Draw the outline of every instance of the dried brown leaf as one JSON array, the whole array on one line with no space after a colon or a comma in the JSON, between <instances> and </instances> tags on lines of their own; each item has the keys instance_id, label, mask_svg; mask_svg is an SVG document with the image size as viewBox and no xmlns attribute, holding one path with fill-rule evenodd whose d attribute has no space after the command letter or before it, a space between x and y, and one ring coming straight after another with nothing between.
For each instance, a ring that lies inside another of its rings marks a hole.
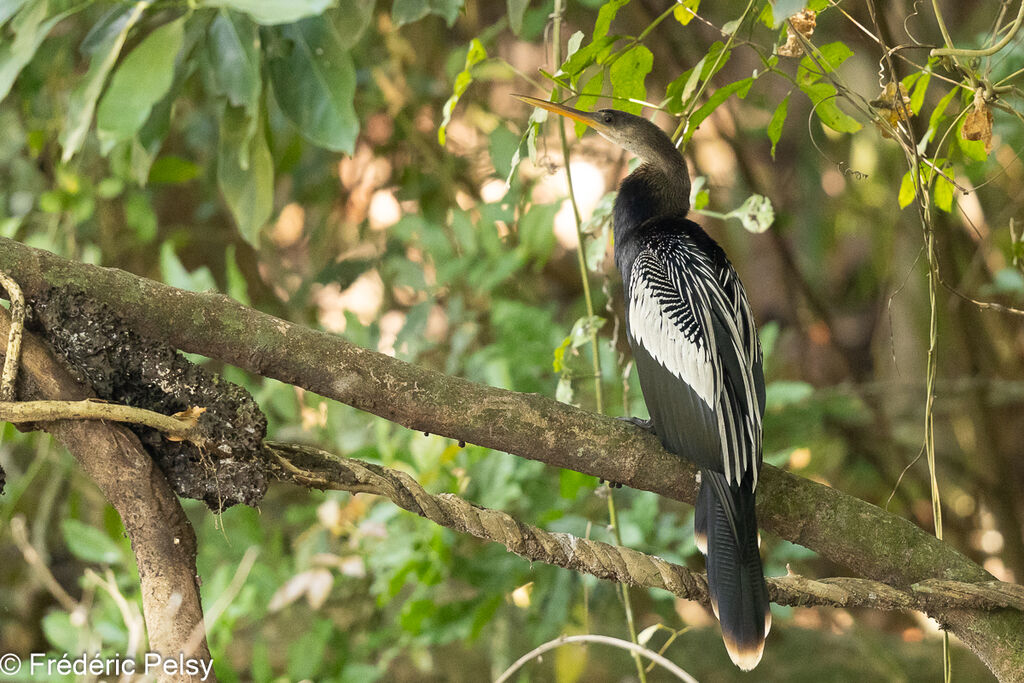
<instances>
[{"instance_id":1,"label":"dried brown leaf","mask_svg":"<svg viewBox=\"0 0 1024 683\"><path fill-rule=\"evenodd\" d=\"M909 108L911 99L906 87L902 83L898 84L894 81L890 81L885 86L877 99L869 103L875 109L879 116L886 120L892 126L896 126L903 116L911 117L912 113ZM876 121L875 124L884 137L891 138L886 128ZM897 91L900 95L897 100Z\"/></svg>"},{"instance_id":2,"label":"dried brown leaf","mask_svg":"<svg viewBox=\"0 0 1024 683\"><path fill-rule=\"evenodd\" d=\"M970 141L984 141L986 154L990 153L992 146L992 138L993 116L991 109L983 99L975 97L974 110L968 113L965 119L962 131L963 138Z\"/></svg>"},{"instance_id":3,"label":"dried brown leaf","mask_svg":"<svg viewBox=\"0 0 1024 683\"><path fill-rule=\"evenodd\" d=\"M789 17L787 25L787 42L778 48L778 55L788 57L799 57L804 53L798 34L807 39L812 35L816 26L816 11L805 9Z\"/></svg>"}]
</instances>

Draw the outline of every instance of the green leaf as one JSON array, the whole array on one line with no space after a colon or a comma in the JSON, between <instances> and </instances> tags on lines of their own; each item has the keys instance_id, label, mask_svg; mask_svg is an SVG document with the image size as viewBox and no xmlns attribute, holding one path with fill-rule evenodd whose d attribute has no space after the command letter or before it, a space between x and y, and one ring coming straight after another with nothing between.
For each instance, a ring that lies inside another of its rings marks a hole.
<instances>
[{"instance_id":1,"label":"green leaf","mask_svg":"<svg viewBox=\"0 0 1024 683\"><path fill-rule=\"evenodd\" d=\"M289 119L293 122L302 136L315 144L334 151L353 152L359 124L353 105L356 81L355 71L350 54L345 50L337 33L329 22L321 18L305 20L275 29L282 42L290 43L290 50L282 50L269 60L269 69L276 101Z\"/></svg>"},{"instance_id":2,"label":"green leaf","mask_svg":"<svg viewBox=\"0 0 1024 683\"><path fill-rule=\"evenodd\" d=\"M498 125L490 135L489 140L489 150L492 163L498 176L503 178L508 176L512 169L513 156L518 152L520 137L503 125Z\"/></svg>"},{"instance_id":3,"label":"green leaf","mask_svg":"<svg viewBox=\"0 0 1024 683\"><path fill-rule=\"evenodd\" d=\"M780 139L788 111L788 106L790 98L789 93L777 107L768 125L767 130L768 137L771 142L771 156L774 161L775 153L777 144Z\"/></svg>"},{"instance_id":4,"label":"green leaf","mask_svg":"<svg viewBox=\"0 0 1024 683\"><path fill-rule=\"evenodd\" d=\"M208 267L204 265L190 272L181 262L176 253L174 247L168 240L161 244L159 261L162 281L169 285L180 289L198 292L217 290L217 285Z\"/></svg>"},{"instance_id":5,"label":"green leaf","mask_svg":"<svg viewBox=\"0 0 1024 683\"><path fill-rule=\"evenodd\" d=\"M227 8L248 14L253 20L262 25L268 25L289 24L303 19L320 15L335 3L334 0L206 0L206 6Z\"/></svg>"},{"instance_id":6,"label":"green leaf","mask_svg":"<svg viewBox=\"0 0 1024 683\"><path fill-rule=\"evenodd\" d=\"M684 26L688 25L696 15L700 4L700 0L683 0L673 8L673 14L677 21Z\"/></svg>"},{"instance_id":7,"label":"green leaf","mask_svg":"<svg viewBox=\"0 0 1024 683\"><path fill-rule=\"evenodd\" d=\"M452 113L459 100L472 82L472 67L487 57L486 51L479 39L475 38L470 43L463 70L456 77L452 94L446 102L443 108L443 116L441 124L438 129L438 141L443 147L446 143L446 129L451 120Z\"/></svg>"},{"instance_id":8,"label":"green leaf","mask_svg":"<svg viewBox=\"0 0 1024 683\"><path fill-rule=\"evenodd\" d=\"M710 47L705 57L701 60L700 77L700 81L706 81L720 71L728 62L731 56L731 50L726 51L724 42L716 41Z\"/></svg>"},{"instance_id":9,"label":"green leaf","mask_svg":"<svg viewBox=\"0 0 1024 683\"><path fill-rule=\"evenodd\" d=\"M120 562L123 558L122 549L115 541L98 529L74 519L69 518L62 521L61 526L62 534L69 551L76 557L86 562L104 564L114 564Z\"/></svg>"},{"instance_id":10,"label":"green leaf","mask_svg":"<svg viewBox=\"0 0 1024 683\"><path fill-rule=\"evenodd\" d=\"M159 158L152 164L147 181L150 184L178 184L185 183L199 176L202 168L193 162L178 156L168 155Z\"/></svg>"},{"instance_id":11,"label":"green leaf","mask_svg":"<svg viewBox=\"0 0 1024 683\"><path fill-rule=\"evenodd\" d=\"M844 62L854 54L844 43L837 41L820 47L812 60L811 56L806 56L801 60L797 73L797 82L800 87L816 82L824 75L835 71ZM823 74L815 62L820 63L825 70Z\"/></svg>"},{"instance_id":12,"label":"green leaf","mask_svg":"<svg viewBox=\"0 0 1024 683\"><path fill-rule=\"evenodd\" d=\"M944 175L936 174L936 178L934 190L934 200L937 207L942 210L948 213L952 212L954 193L954 186ZM951 171L947 169L946 171L947 175Z\"/></svg>"},{"instance_id":13,"label":"green leaf","mask_svg":"<svg viewBox=\"0 0 1024 683\"><path fill-rule=\"evenodd\" d=\"M83 632L81 626L72 625L69 613L58 610L54 610L47 613L42 620L42 626L45 637L58 651L75 652L79 650L79 639Z\"/></svg>"},{"instance_id":14,"label":"green leaf","mask_svg":"<svg viewBox=\"0 0 1024 683\"><path fill-rule=\"evenodd\" d=\"M453 24L465 0L394 0L392 7L392 19L397 27L420 20L430 14L442 16L450 27Z\"/></svg>"},{"instance_id":15,"label":"green leaf","mask_svg":"<svg viewBox=\"0 0 1024 683\"><path fill-rule=\"evenodd\" d=\"M596 333L605 324L606 320L599 316L596 315L592 316L584 316L575 321L568 338L571 342L572 349L576 349L590 342L590 337L592 333Z\"/></svg>"},{"instance_id":16,"label":"green leaf","mask_svg":"<svg viewBox=\"0 0 1024 683\"><path fill-rule=\"evenodd\" d=\"M745 97L754 81L752 76L730 84L715 91L705 104L700 107L688 118L686 130L684 137L684 142L689 141L701 123L705 119L732 94L736 93L741 99Z\"/></svg>"},{"instance_id":17,"label":"green leaf","mask_svg":"<svg viewBox=\"0 0 1024 683\"><path fill-rule=\"evenodd\" d=\"M829 83L814 83L810 85L804 85L800 87L808 96L814 105L814 112L823 123L836 131L851 133L858 131L862 128L861 124L840 109L836 102L836 88Z\"/></svg>"},{"instance_id":18,"label":"green leaf","mask_svg":"<svg viewBox=\"0 0 1024 683\"><path fill-rule=\"evenodd\" d=\"M898 202L901 209L904 208L914 201L916 195L915 188L915 183L912 171L907 171L902 178L898 195Z\"/></svg>"},{"instance_id":19,"label":"green leaf","mask_svg":"<svg viewBox=\"0 0 1024 683\"><path fill-rule=\"evenodd\" d=\"M523 18L525 11L529 4L529 0L507 0L507 11L509 19L509 25L514 35L519 36L522 30Z\"/></svg>"},{"instance_id":20,"label":"green leaf","mask_svg":"<svg viewBox=\"0 0 1024 683\"><path fill-rule=\"evenodd\" d=\"M919 72L904 79L904 85L909 88L912 85L907 83L915 76L919 76L913 80L909 105L909 109L912 114L916 115L920 113L931 77L931 73L927 72Z\"/></svg>"},{"instance_id":21,"label":"green leaf","mask_svg":"<svg viewBox=\"0 0 1024 683\"><path fill-rule=\"evenodd\" d=\"M576 102L576 108L585 111L591 111L603 91L605 71L602 69L589 78L580 91L580 96ZM574 128L577 138L582 137L587 127L585 123L576 122Z\"/></svg>"},{"instance_id":22,"label":"green leaf","mask_svg":"<svg viewBox=\"0 0 1024 683\"><path fill-rule=\"evenodd\" d=\"M91 60L89 69L82 81L70 95L68 106L68 117L60 136L60 142L63 148L62 160L65 164L80 150L92 120L97 101L107 77L118 57L130 30L140 18L147 7L151 4L151 0L146 0L135 5L127 16L120 31L114 34L98 46Z\"/></svg>"},{"instance_id":23,"label":"green leaf","mask_svg":"<svg viewBox=\"0 0 1024 683\"><path fill-rule=\"evenodd\" d=\"M629 100L646 100L645 78L653 66L653 55L649 49L642 45L637 45L625 53L612 64L609 71L613 94L618 100L616 104L618 109L635 114L641 114L643 105Z\"/></svg>"},{"instance_id":24,"label":"green leaf","mask_svg":"<svg viewBox=\"0 0 1024 683\"><path fill-rule=\"evenodd\" d=\"M929 118L928 140L929 142L934 138L939 126L946 117L945 112L951 102L958 92L958 88L953 88L944 96L940 100L933 110Z\"/></svg>"},{"instance_id":25,"label":"green leaf","mask_svg":"<svg viewBox=\"0 0 1024 683\"><path fill-rule=\"evenodd\" d=\"M5 39L0 42L0 102L5 99L22 69L29 63L43 41L54 26L72 11L61 13L44 21L49 6L47 0L37 0L20 11L11 23L9 31L14 33L13 40ZM12 14L18 9L19 1L6 6L0 5L3 11L8 11Z\"/></svg>"},{"instance_id":26,"label":"green leaf","mask_svg":"<svg viewBox=\"0 0 1024 683\"><path fill-rule=\"evenodd\" d=\"M600 8L592 36L592 42L595 42L604 37L608 34L611 24L619 10L629 2L629 0L609 0Z\"/></svg>"},{"instance_id":27,"label":"green leaf","mask_svg":"<svg viewBox=\"0 0 1024 683\"><path fill-rule=\"evenodd\" d=\"M605 36L581 48L567 58L560 68L558 72L569 76L574 83L582 71L595 62L600 54L618 39L616 36Z\"/></svg>"},{"instance_id":28,"label":"green leaf","mask_svg":"<svg viewBox=\"0 0 1024 683\"><path fill-rule=\"evenodd\" d=\"M753 194L739 207L725 215L730 218L738 218L746 230L755 234L764 232L773 224L775 215L771 201L765 196Z\"/></svg>"},{"instance_id":29,"label":"green leaf","mask_svg":"<svg viewBox=\"0 0 1024 683\"><path fill-rule=\"evenodd\" d=\"M249 133L251 126L244 110L227 106L221 119L217 169L218 185L242 235L250 244L258 247L258 232L269 219L273 209L273 162L265 137L259 129L255 135Z\"/></svg>"},{"instance_id":30,"label":"green leaf","mask_svg":"<svg viewBox=\"0 0 1024 683\"><path fill-rule=\"evenodd\" d=\"M354 47L371 23L373 16L376 0L338 0L336 9L328 10L326 15L333 24L337 32L342 46L348 49Z\"/></svg>"},{"instance_id":31,"label":"green leaf","mask_svg":"<svg viewBox=\"0 0 1024 683\"><path fill-rule=\"evenodd\" d=\"M693 179L691 186L690 200L691 208L695 211L699 211L705 208L709 202L709 191L705 186L707 182L707 176L699 176Z\"/></svg>"},{"instance_id":32,"label":"green leaf","mask_svg":"<svg viewBox=\"0 0 1024 683\"><path fill-rule=\"evenodd\" d=\"M221 10L211 23L208 31L206 45L209 55L211 80L215 94L227 97L232 106L247 108L253 115L258 104L262 85L260 70L260 42L257 26L250 20L228 10Z\"/></svg>"},{"instance_id":33,"label":"green leaf","mask_svg":"<svg viewBox=\"0 0 1024 683\"><path fill-rule=\"evenodd\" d=\"M122 62L114 73L97 109L97 131L103 153L107 154L116 143L131 138L143 126L156 103L168 92L174 77L175 61L182 44L185 15L161 26L148 35Z\"/></svg>"}]
</instances>

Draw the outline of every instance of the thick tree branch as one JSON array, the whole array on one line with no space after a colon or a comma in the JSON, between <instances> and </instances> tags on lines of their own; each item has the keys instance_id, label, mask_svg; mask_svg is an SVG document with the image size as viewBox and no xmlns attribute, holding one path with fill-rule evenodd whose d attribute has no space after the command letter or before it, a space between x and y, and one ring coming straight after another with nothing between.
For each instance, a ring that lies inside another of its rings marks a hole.
<instances>
[{"instance_id":1,"label":"thick tree branch","mask_svg":"<svg viewBox=\"0 0 1024 683\"><path fill-rule=\"evenodd\" d=\"M183 651L194 628L204 628L196 572L196 541L194 532L178 500L163 475L143 449L136 436L123 427L96 421L60 420L37 425L50 433L67 448L121 516L137 561L150 650L171 656ZM85 400L90 393L72 379L41 342L26 332L23 339L17 396L21 398L52 400ZM210 654L204 637L198 647L185 656L210 660ZM6 310L0 310L0 338L5 338L10 328L10 318ZM165 680L199 680L174 677Z\"/></svg>"},{"instance_id":2,"label":"thick tree branch","mask_svg":"<svg viewBox=\"0 0 1024 683\"><path fill-rule=\"evenodd\" d=\"M336 455L308 445L266 442L277 478L309 488L340 490L385 496L398 506L448 528L505 546L509 551L533 562L541 562L632 586L664 589L679 597L708 604L706 575L651 555L626 548L558 532L548 532L517 520L504 512L478 506L450 493L429 494L417 481L404 472ZM927 612L953 607L968 609L998 609L1008 607L1024 610L1024 587L996 581L977 584L954 581L929 580L912 585L907 592L874 580L842 577L816 580L792 574L767 578L771 600L777 604L791 606L865 607L887 610L914 609Z\"/></svg>"},{"instance_id":3,"label":"thick tree branch","mask_svg":"<svg viewBox=\"0 0 1024 683\"><path fill-rule=\"evenodd\" d=\"M73 286L110 306L141 334L303 388L420 431L438 434L581 472L692 503L696 493L693 467L663 450L654 437L623 422L583 411L542 396L505 391L452 377L355 346L338 337L306 328L257 312L219 294L186 292L120 271L81 264L0 237L0 267L19 281L29 301L56 286ZM992 577L974 562L906 520L836 490L765 465L759 485L758 515L764 528L807 547L865 577L902 589L932 578L971 582L991 581ZM1024 680L1024 615L1014 610L991 612L949 609L933 615L970 647L1002 680Z\"/></svg>"}]
</instances>

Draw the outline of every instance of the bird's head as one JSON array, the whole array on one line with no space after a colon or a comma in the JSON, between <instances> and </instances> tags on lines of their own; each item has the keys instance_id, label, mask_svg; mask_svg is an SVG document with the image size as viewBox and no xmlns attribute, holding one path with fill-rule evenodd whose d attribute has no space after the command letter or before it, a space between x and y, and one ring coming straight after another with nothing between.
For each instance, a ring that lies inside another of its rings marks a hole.
<instances>
[{"instance_id":1,"label":"bird's head","mask_svg":"<svg viewBox=\"0 0 1024 683\"><path fill-rule=\"evenodd\" d=\"M644 162L663 169L666 173L686 172L684 159L664 131L646 118L625 112L609 109L603 109L592 112L586 112L563 105L524 95L512 95L518 99L526 103L566 117L592 128L605 138L640 158Z\"/></svg>"}]
</instances>

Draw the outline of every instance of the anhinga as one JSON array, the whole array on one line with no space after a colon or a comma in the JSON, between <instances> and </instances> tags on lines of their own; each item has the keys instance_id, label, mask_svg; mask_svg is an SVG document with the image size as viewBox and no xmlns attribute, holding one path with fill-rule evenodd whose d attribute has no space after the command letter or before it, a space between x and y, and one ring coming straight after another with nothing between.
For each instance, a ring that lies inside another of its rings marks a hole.
<instances>
[{"instance_id":1,"label":"anhinga","mask_svg":"<svg viewBox=\"0 0 1024 683\"><path fill-rule=\"evenodd\" d=\"M688 219L690 182L684 158L661 128L642 117L608 108L590 113L535 98L516 95L522 101L585 124L641 159L641 164L621 184L614 206L614 255L625 289L627 334L653 429L667 450L693 461L699 468L701 481L695 508L695 534L698 547L705 553L710 598L729 654L736 665L748 671L759 663L772 618L761 564L755 508L755 489L761 463L762 429L765 395L760 342L743 286L721 247L698 225Z\"/></svg>"}]
</instances>

